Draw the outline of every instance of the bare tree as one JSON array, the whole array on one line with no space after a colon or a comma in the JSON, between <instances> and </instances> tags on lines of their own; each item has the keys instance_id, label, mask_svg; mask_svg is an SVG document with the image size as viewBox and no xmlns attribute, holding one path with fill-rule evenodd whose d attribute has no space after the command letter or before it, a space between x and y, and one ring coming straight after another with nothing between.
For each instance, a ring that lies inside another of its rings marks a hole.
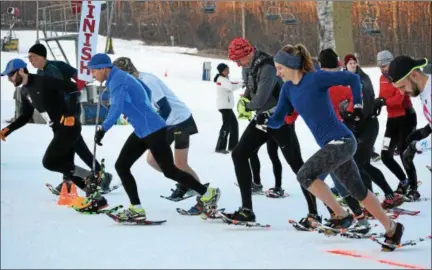
<instances>
[{"instance_id":1,"label":"bare tree","mask_svg":"<svg viewBox=\"0 0 432 270\"><path fill-rule=\"evenodd\" d=\"M318 1L316 7L317 7L319 36L320 45L319 51L328 48L333 48L334 50L335 45L335 41L333 29L333 5L332 1Z\"/></svg>"}]
</instances>

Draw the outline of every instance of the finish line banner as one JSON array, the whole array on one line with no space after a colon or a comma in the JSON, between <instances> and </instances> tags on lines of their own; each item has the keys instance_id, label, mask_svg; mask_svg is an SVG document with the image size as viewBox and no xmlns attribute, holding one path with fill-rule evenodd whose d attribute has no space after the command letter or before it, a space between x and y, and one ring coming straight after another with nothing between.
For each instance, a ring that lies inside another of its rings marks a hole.
<instances>
[{"instance_id":1,"label":"finish line banner","mask_svg":"<svg viewBox=\"0 0 432 270\"><path fill-rule=\"evenodd\" d=\"M87 1L82 1L81 10L81 17L78 41L78 79L88 82L94 81L93 80L90 70L88 68L88 64L92 56L97 53L98 38L102 1L95 1L89 0Z\"/></svg>"}]
</instances>

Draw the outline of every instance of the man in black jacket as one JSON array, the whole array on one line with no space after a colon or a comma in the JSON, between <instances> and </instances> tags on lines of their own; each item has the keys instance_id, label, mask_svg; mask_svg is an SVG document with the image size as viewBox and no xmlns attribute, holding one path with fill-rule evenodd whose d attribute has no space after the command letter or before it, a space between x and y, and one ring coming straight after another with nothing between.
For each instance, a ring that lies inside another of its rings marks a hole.
<instances>
[{"instance_id":1,"label":"man in black jacket","mask_svg":"<svg viewBox=\"0 0 432 270\"><path fill-rule=\"evenodd\" d=\"M75 83L65 80L61 80L48 76L41 76L28 73L27 66L25 62L20 59L13 59L7 64L6 69L0 76L8 76L9 81L13 83L15 87L22 85L20 91L22 102L21 107L22 113L18 118L5 128L1 129L1 138L4 142L7 136L27 124L31 118L35 109L39 112L53 130L54 134L53 138L46 151L42 162L44 167L49 170L61 173L66 176L66 180L75 183L80 189L85 190L86 185L83 179L91 173L74 165L74 150L76 142L81 135L81 125L79 121L75 116L76 114L77 88ZM66 102L64 96L67 93L69 97Z\"/></svg>"},{"instance_id":2,"label":"man in black jacket","mask_svg":"<svg viewBox=\"0 0 432 270\"><path fill-rule=\"evenodd\" d=\"M288 124L277 130L268 129L263 124L266 117L272 113L277 104L282 81L276 75L276 69L274 65L273 57L253 47L246 39L240 38L236 38L231 41L228 49L229 53L229 58L240 66L247 68L245 85L246 87L245 95L251 99L241 98L238 105L239 112L248 112L255 111L256 115L249 123L232 153L233 162L238 183L240 188L242 200L242 207L237 211L231 214L225 214L230 218L238 221L253 222L256 218L252 208L252 176L249 161L263 144L272 139L278 144L285 158L295 174L300 169L303 164L300 148L293 124ZM283 191L281 187L276 187L268 191L278 196L283 195ZM308 198L309 194L304 196Z\"/></svg>"},{"instance_id":3,"label":"man in black jacket","mask_svg":"<svg viewBox=\"0 0 432 270\"><path fill-rule=\"evenodd\" d=\"M74 80L77 86L78 91L76 102L77 100L76 119L79 119L81 114L81 105L79 102L80 91L86 86L86 82L79 80L78 77L77 70L65 62L47 60L47 52L46 47L42 44L34 44L29 50L28 56L30 62L34 68L37 68L37 75L44 76L51 76L63 80ZM88 167L92 168L94 158L93 154L89 149L82 136L80 136L75 147L75 152ZM107 172L102 172L101 164L95 158L95 171L99 177L98 182L103 192L109 193L110 189L110 184L113 176ZM59 184L53 191L54 194L59 194L61 190L62 184Z\"/></svg>"}]
</instances>

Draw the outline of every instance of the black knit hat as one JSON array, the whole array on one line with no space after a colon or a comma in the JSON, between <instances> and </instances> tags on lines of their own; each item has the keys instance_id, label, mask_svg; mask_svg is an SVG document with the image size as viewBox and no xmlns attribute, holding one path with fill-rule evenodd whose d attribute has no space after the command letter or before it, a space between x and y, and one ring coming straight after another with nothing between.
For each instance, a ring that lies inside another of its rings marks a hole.
<instances>
[{"instance_id":1,"label":"black knit hat","mask_svg":"<svg viewBox=\"0 0 432 270\"><path fill-rule=\"evenodd\" d=\"M329 48L329 49L322 50L319 55L318 60L320 62L321 66L321 68L336 68L340 67L340 63L339 58L337 54L333 49Z\"/></svg>"},{"instance_id":2,"label":"black knit hat","mask_svg":"<svg viewBox=\"0 0 432 270\"><path fill-rule=\"evenodd\" d=\"M45 46L43 44L37 43L30 48L28 52L31 53L33 53L42 57L46 58L47 56L47 50Z\"/></svg>"},{"instance_id":3,"label":"black knit hat","mask_svg":"<svg viewBox=\"0 0 432 270\"><path fill-rule=\"evenodd\" d=\"M418 69L425 67L428 63L428 59L414 59L409 56L404 55L396 57L392 60L389 66L388 75L388 80L393 83L397 83L402 80L406 78L413 70Z\"/></svg>"},{"instance_id":4,"label":"black knit hat","mask_svg":"<svg viewBox=\"0 0 432 270\"><path fill-rule=\"evenodd\" d=\"M217 67L218 72L221 73L225 70L229 68L226 64L222 63L220 63Z\"/></svg>"}]
</instances>

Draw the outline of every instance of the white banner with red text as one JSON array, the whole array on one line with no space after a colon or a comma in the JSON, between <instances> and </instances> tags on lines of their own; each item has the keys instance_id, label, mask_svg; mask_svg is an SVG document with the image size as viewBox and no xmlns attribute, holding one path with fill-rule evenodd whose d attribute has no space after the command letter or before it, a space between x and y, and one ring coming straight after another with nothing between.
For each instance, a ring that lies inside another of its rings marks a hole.
<instances>
[{"instance_id":1,"label":"white banner with red text","mask_svg":"<svg viewBox=\"0 0 432 270\"><path fill-rule=\"evenodd\" d=\"M88 64L91 59L97 52L98 38L102 1L86 0L88 1L82 1L81 10L81 17L78 41L78 79L89 82L93 81L91 73L88 67Z\"/></svg>"}]
</instances>

